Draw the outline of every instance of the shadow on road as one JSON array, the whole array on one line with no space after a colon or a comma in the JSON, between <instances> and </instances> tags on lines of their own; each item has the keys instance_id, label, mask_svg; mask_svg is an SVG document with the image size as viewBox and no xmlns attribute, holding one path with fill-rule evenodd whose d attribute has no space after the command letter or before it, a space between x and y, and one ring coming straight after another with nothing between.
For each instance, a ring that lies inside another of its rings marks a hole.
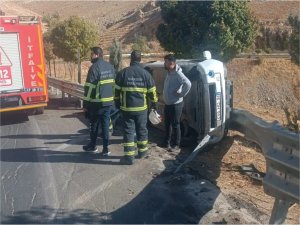
<instances>
[{"instance_id":1,"label":"shadow on road","mask_svg":"<svg viewBox=\"0 0 300 225\"><path fill-rule=\"evenodd\" d=\"M19 148L17 149L1 149L1 162L26 162L39 163L43 162L52 163L73 163L96 164L120 165L119 160L120 162L120 156L109 156L103 157L98 154L84 152L80 152L60 151L47 150L47 148Z\"/></svg>"},{"instance_id":2,"label":"shadow on road","mask_svg":"<svg viewBox=\"0 0 300 225\"><path fill-rule=\"evenodd\" d=\"M101 223L100 217L102 217L101 213L91 210L79 209L71 211L60 209L59 210L51 208L47 206L43 206L39 207L34 207L29 211L22 211L16 212L14 216L9 216L7 217L1 216L1 224L97 224Z\"/></svg>"},{"instance_id":3,"label":"shadow on road","mask_svg":"<svg viewBox=\"0 0 300 225\"><path fill-rule=\"evenodd\" d=\"M131 201L119 208L110 212L99 212L91 210L79 209L71 211L60 209L54 209L46 206L30 209L32 210L15 212L13 216L2 217L2 223L7 224L23 223L56 224L54 223L65 224L77 223L90 224L95 223L100 224L104 223L109 224L198 224L202 217L213 208L214 203L220 193L220 190L207 181L202 179L197 175L186 171L175 175L169 172L175 167L171 162L165 160L166 170L157 176L136 196ZM106 199L112 198L112 196L107 196Z\"/></svg>"},{"instance_id":4,"label":"shadow on road","mask_svg":"<svg viewBox=\"0 0 300 225\"><path fill-rule=\"evenodd\" d=\"M28 115L25 112L21 111L14 111L12 112L4 112L0 114L0 126L10 125L23 123L27 121L29 121Z\"/></svg>"},{"instance_id":5,"label":"shadow on road","mask_svg":"<svg viewBox=\"0 0 300 225\"><path fill-rule=\"evenodd\" d=\"M79 145L83 145L87 144L89 139L88 134L88 130L87 132L86 130L87 134L85 133L85 129L83 130L78 131L86 134L85 135L78 133L80 134L61 134L39 135L33 134L35 135L25 135L27 134L22 135L18 134L19 135L5 135L0 137L3 138L16 140L14 139L27 139L31 140L32 139L36 139L45 140L44 144L58 144ZM122 139L110 139L110 143L113 144L118 144L122 143ZM102 146L102 139L97 139L98 146Z\"/></svg>"}]
</instances>

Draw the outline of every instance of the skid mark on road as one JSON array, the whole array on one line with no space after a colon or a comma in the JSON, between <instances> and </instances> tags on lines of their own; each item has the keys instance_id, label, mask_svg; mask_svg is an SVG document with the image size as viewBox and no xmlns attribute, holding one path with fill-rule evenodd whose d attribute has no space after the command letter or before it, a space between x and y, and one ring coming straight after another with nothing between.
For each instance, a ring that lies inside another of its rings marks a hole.
<instances>
[{"instance_id":1,"label":"skid mark on road","mask_svg":"<svg viewBox=\"0 0 300 225\"><path fill-rule=\"evenodd\" d=\"M14 175L15 183L16 185L18 181L18 179L17 181L18 171L26 164L23 163L19 165L15 171Z\"/></svg>"},{"instance_id":2,"label":"skid mark on road","mask_svg":"<svg viewBox=\"0 0 300 225\"><path fill-rule=\"evenodd\" d=\"M4 195L4 200L6 204L7 202L7 195L6 190L4 184L5 183L2 183L2 187Z\"/></svg>"},{"instance_id":3,"label":"skid mark on road","mask_svg":"<svg viewBox=\"0 0 300 225\"><path fill-rule=\"evenodd\" d=\"M36 197L36 193L33 193L33 195L31 201L31 205L30 206L32 207L34 203L34 201Z\"/></svg>"}]
</instances>

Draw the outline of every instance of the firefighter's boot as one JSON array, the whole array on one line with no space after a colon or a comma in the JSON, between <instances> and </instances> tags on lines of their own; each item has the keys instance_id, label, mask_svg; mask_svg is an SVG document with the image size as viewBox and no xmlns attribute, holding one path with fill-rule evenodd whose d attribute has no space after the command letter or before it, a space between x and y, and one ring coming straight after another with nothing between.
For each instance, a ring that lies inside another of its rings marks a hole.
<instances>
[{"instance_id":1,"label":"firefighter's boot","mask_svg":"<svg viewBox=\"0 0 300 225\"><path fill-rule=\"evenodd\" d=\"M125 165L133 165L134 163L134 157L130 156L123 156L120 161L120 164Z\"/></svg>"}]
</instances>

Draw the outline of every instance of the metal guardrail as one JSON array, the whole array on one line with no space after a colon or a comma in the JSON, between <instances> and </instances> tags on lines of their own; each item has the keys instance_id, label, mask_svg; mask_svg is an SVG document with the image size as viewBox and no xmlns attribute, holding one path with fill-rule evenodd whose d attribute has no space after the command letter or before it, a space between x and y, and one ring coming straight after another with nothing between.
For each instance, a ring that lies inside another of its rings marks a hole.
<instances>
[{"instance_id":1,"label":"metal guardrail","mask_svg":"<svg viewBox=\"0 0 300 225\"><path fill-rule=\"evenodd\" d=\"M299 204L300 198L300 181L299 176L300 172L299 163L299 138L300 138L299 134L294 133L280 126L278 122L268 123L246 111L235 109L231 111L230 125L230 129L239 131L245 135L245 137L252 140L261 146L266 160L266 175L263 180L264 191L271 196L275 197L275 201L270 220L270 224L280 224L284 222L289 208L294 202Z\"/></svg>"},{"instance_id":2,"label":"metal guardrail","mask_svg":"<svg viewBox=\"0 0 300 225\"><path fill-rule=\"evenodd\" d=\"M83 99L84 95L84 90L83 85L75 83L68 81L66 81L51 77L48 76L48 82L49 86L56 88L62 91L62 93L66 93L72 96L79 97L77 98Z\"/></svg>"},{"instance_id":3,"label":"metal guardrail","mask_svg":"<svg viewBox=\"0 0 300 225\"><path fill-rule=\"evenodd\" d=\"M270 224L282 224L286 217L289 207L294 203L299 203L300 199L300 181L299 177L300 171L299 164L300 160L299 155L299 134L291 132L279 125L277 122L269 123L254 115L246 111L237 109L233 109L231 112L229 128L245 134L245 137L252 140L261 146L263 153L266 158L266 175L263 180L264 191L271 196L275 197L275 201L270 220ZM83 99L83 85L57 79L58 78L48 77L49 86L59 89L64 93Z\"/></svg>"}]
</instances>

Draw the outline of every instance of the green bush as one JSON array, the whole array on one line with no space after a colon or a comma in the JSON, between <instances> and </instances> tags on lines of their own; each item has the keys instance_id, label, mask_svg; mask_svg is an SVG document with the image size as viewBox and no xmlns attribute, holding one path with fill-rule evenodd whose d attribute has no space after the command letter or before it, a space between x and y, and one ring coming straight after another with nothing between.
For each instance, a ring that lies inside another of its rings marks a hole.
<instances>
[{"instance_id":1,"label":"green bush","mask_svg":"<svg viewBox=\"0 0 300 225\"><path fill-rule=\"evenodd\" d=\"M110 63L114 65L114 67L117 72L121 70L122 68L122 46L120 42L115 38L114 39L112 43L112 46L110 48L110 54L109 59Z\"/></svg>"},{"instance_id":2,"label":"green bush","mask_svg":"<svg viewBox=\"0 0 300 225\"><path fill-rule=\"evenodd\" d=\"M132 50L138 50L143 53L147 53L151 50L150 49L148 45L148 42L146 37L141 35L137 35L135 38L135 40L132 47Z\"/></svg>"}]
</instances>

